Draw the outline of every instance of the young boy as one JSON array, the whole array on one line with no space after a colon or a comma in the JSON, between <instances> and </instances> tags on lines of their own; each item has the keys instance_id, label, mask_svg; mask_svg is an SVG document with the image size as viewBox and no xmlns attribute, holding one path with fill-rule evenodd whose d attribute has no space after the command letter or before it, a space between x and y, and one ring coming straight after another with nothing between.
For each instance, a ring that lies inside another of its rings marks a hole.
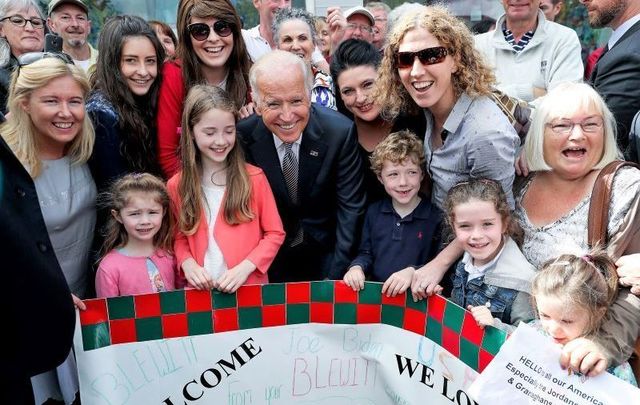
<instances>
[{"instance_id":1,"label":"young boy","mask_svg":"<svg viewBox=\"0 0 640 405\"><path fill-rule=\"evenodd\" d=\"M370 159L372 169L383 186L389 197L371 204L367 209L358 256L353 260L349 269L343 278L346 284L357 291L363 288L366 276L370 276L371 280L384 282L382 293L392 297L402 293L410 286L415 268L426 263L437 254L440 240L439 236L442 217L442 212L427 199L420 196L419 191L424 174L425 155L422 142L410 131L400 131L391 134L377 145Z\"/></svg>"}]
</instances>

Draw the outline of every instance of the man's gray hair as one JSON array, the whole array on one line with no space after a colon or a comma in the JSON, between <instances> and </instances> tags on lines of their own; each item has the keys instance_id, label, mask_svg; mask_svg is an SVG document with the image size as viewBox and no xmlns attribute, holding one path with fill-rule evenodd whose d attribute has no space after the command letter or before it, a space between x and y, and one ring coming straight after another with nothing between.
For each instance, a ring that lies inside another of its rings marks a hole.
<instances>
[{"instance_id":1,"label":"man's gray hair","mask_svg":"<svg viewBox=\"0 0 640 405\"><path fill-rule=\"evenodd\" d=\"M282 24L288 21L297 20L304 22L309 28L312 42L314 46L317 45L317 35L315 25L314 16L306 11L298 8L281 8L275 13L271 27L274 40L276 44L279 44L279 35Z\"/></svg>"},{"instance_id":2,"label":"man's gray hair","mask_svg":"<svg viewBox=\"0 0 640 405\"><path fill-rule=\"evenodd\" d=\"M281 80L293 86L290 80L291 78L282 75L283 67L292 66L298 66L303 74L304 86L308 97L310 98L313 84L313 76L309 66L303 59L292 53L280 50L275 50L266 54L257 60L250 70L249 77L253 100L257 106L262 102L260 91L260 87L258 81L267 78L270 80Z\"/></svg>"}]
</instances>

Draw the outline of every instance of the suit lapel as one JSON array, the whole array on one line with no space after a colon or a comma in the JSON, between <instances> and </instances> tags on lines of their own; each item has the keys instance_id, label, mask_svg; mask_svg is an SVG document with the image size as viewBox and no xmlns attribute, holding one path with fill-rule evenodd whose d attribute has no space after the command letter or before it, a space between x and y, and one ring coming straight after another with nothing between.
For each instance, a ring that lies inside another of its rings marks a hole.
<instances>
[{"instance_id":1,"label":"suit lapel","mask_svg":"<svg viewBox=\"0 0 640 405\"><path fill-rule=\"evenodd\" d=\"M305 198L311 195L311 189L316 182L316 178L324 161L327 151L327 145L323 140L324 132L318 124L315 114L315 110L312 106L310 114L310 118L302 138L299 157L298 190L299 199L301 204L305 202Z\"/></svg>"},{"instance_id":2,"label":"suit lapel","mask_svg":"<svg viewBox=\"0 0 640 405\"><path fill-rule=\"evenodd\" d=\"M280 163L274 143L272 134L260 119L252 134L253 141L249 147L251 155L255 160L255 164L265 172L275 197L277 201L286 201L290 203L290 198L287 190Z\"/></svg>"},{"instance_id":3,"label":"suit lapel","mask_svg":"<svg viewBox=\"0 0 640 405\"><path fill-rule=\"evenodd\" d=\"M598 70L602 60L606 57L608 53L614 50L622 43L632 36L638 31L640 30L640 21L638 21L628 29L625 33L614 45L610 50L607 44L605 50L598 59L590 77L589 80L592 84L595 83L595 80L598 75Z\"/></svg>"}]
</instances>

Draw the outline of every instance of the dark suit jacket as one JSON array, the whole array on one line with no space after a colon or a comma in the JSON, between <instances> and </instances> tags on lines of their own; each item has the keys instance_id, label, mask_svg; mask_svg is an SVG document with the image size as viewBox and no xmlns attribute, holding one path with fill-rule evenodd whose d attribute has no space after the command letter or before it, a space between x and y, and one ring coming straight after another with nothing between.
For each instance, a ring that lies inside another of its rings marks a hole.
<instances>
[{"instance_id":1,"label":"dark suit jacket","mask_svg":"<svg viewBox=\"0 0 640 405\"><path fill-rule=\"evenodd\" d=\"M30 176L0 136L0 255L2 259L3 287L0 304L5 340L2 350L2 379L7 385L0 395L0 404L20 404L33 402L29 377L54 368L64 360L70 351L75 323L75 314L70 292L50 241L41 211L35 187Z\"/></svg>"},{"instance_id":2,"label":"dark suit jacket","mask_svg":"<svg viewBox=\"0 0 640 405\"><path fill-rule=\"evenodd\" d=\"M299 204L294 205L290 199L275 146L272 133L265 125L260 116L255 115L237 123L238 134L243 144L247 161L263 169L271 185L287 236L285 247L295 235L299 225L304 229L305 238L310 236L326 248L328 252L335 252L327 277L334 279L341 278L348 266L354 251L355 238L359 222L364 211L365 196L363 182L361 162L353 123L342 115L332 110L312 104L309 121L302 135L299 158L298 195Z\"/></svg>"},{"instance_id":3,"label":"dark suit jacket","mask_svg":"<svg viewBox=\"0 0 640 405\"><path fill-rule=\"evenodd\" d=\"M622 150L626 151L628 144L628 137L633 117L640 109L640 22L636 22L619 40L614 46L601 56L596 65L590 79L593 86L603 97L617 120L617 133L618 144Z\"/></svg>"}]
</instances>

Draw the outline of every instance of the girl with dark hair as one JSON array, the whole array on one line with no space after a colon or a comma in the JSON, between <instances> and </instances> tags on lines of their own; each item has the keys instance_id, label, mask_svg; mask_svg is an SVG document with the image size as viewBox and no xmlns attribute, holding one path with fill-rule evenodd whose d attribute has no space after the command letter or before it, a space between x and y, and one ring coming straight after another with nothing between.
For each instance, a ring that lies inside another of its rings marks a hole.
<instances>
[{"instance_id":1,"label":"girl with dark hair","mask_svg":"<svg viewBox=\"0 0 640 405\"><path fill-rule=\"evenodd\" d=\"M356 39L349 39L340 44L333 55L330 69L336 88L338 110L353 119L356 125L360 151L363 162L368 162L375 147L392 132L396 132L406 129L416 134L420 140L424 140L425 128L424 115L412 116L404 115L392 121L386 120L381 116L381 108L372 97L378 76L378 69L381 58L380 54L371 43ZM364 177L368 203L380 200L386 196L384 188L373 171L364 167Z\"/></svg>"},{"instance_id":2,"label":"girl with dark hair","mask_svg":"<svg viewBox=\"0 0 640 405\"><path fill-rule=\"evenodd\" d=\"M102 29L99 40L99 55L91 81L93 89L86 106L96 131L96 143L89 164L99 192L105 190L111 182L127 173L134 172L144 172L159 173L156 156L155 137L155 111L161 78L158 67L165 57L164 50L151 26L144 20L135 16L124 15L110 18Z\"/></svg>"},{"instance_id":3,"label":"girl with dark hair","mask_svg":"<svg viewBox=\"0 0 640 405\"><path fill-rule=\"evenodd\" d=\"M227 90L237 111L250 102L250 92L248 78L250 63L245 44L241 34L241 21L233 5L227 0L181 0L178 5L177 26L179 40L177 50L177 61L165 63L163 68L164 80L161 87L157 118L158 128L158 159L164 175L168 178L178 171L180 164L177 151L181 132L180 124L185 96L189 89L198 84L207 84Z\"/></svg>"},{"instance_id":4,"label":"girl with dark hair","mask_svg":"<svg viewBox=\"0 0 640 405\"><path fill-rule=\"evenodd\" d=\"M215 86L197 85L190 90L186 99L182 124L183 133L180 138L181 170L167 182L167 186L173 212L177 222L174 250L180 275L190 286L201 290L214 288L231 294L244 284L268 284L267 272L284 240L285 235L274 197L266 176L262 170L245 162L241 147L236 139L236 122L238 114L236 106L225 91Z\"/></svg>"},{"instance_id":5,"label":"girl with dark hair","mask_svg":"<svg viewBox=\"0 0 640 405\"><path fill-rule=\"evenodd\" d=\"M177 38L169 25L161 21L155 20L149 20L148 22L154 30L165 50L166 60L171 60L175 59L175 53L177 45Z\"/></svg>"}]
</instances>

